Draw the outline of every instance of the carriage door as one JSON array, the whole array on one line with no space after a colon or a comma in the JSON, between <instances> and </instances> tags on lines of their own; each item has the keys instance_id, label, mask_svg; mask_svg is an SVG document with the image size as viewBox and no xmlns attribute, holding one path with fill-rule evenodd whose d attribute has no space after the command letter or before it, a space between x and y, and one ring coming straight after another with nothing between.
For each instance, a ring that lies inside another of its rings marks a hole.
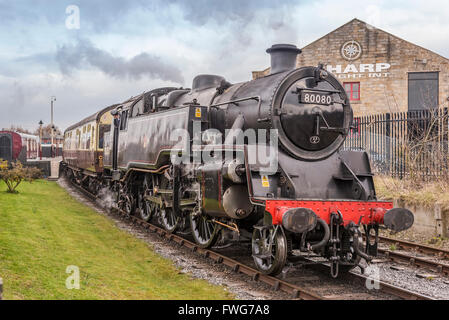
<instances>
[{"instance_id":1,"label":"carriage door","mask_svg":"<svg viewBox=\"0 0 449 320\"><path fill-rule=\"evenodd\" d=\"M438 107L439 85L439 72L411 72L408 76L408 111L415 111L430 110Z\"/></svg>"},{"instance_id":2,"label":"carriage door","mask_svg":"<svg viewBox=\"0 0 449 320\"><path fill-rule=\"evenodd\" d=\"M7 135L0 135L0 159L6 160L10 162L11 160L12 162L12 143L11 138Z\"/></svg>"}]
</instances>

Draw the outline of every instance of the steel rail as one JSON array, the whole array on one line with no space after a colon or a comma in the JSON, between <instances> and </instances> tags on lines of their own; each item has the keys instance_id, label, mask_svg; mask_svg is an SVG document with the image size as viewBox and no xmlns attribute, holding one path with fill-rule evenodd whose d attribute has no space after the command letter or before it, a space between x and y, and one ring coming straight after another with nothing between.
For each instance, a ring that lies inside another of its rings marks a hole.
<instances>
[{"instance_id":1,"label":"steel rail","mask_svg":"<svg viewBox=\"0 0 449 320\"><path fill-rule=\"evenodd\" d=\"M259 281L267 285L272 287L275 291L279 290L291 295L294 298L305 300L327 300L327 298L319 295L299 286L262 273L257 270L231 258L208 249L201 248L196 244L178 235L169 233L164 229L150 223L142 220L134 216L129 215L125 212L113 207L112 211L140 226L144 227L163 238L176 243L181 247L183 246L204 257L210 259L216 263L220 263L231 268L234 272L243 274L248 276L254 281ZM380 290L386 293L403 299L414 300L433 300L432 298L397 286L380 281L377 281ZM372 281L366 276L351 272L346 275L362 284L366 284L366 281ZM71 182L71 185L91 199L95 201L98 197L80 186ZM319 267L326 268L330 267L320 263Z\"/></svg>"},{"instance_id":2,"label":"steel rail","mask_svg":"<svg viewBox=\"0 0 449 320\"><path fill-rule=\"evenodd\" d=\"M440 259L449 258L449 250L441 249L426 245L411 242L403 240L395 239L383 236L379 236L380 243L390 244L394 245L398 249L405 250L409 250L413 253L419 253L433 255L433 257L416 257L409 254L397 252L395 250L378 248L378 252L384 255L388 259L394 262L406 263L412 266L426 268L443 275L449 276L449 264L429 260L429 258L438 258Z\"/></svg>"},{"instance_id":3,"label":"steel rail","mask_svg":"<svg viewBox=\"0 0 449 320\"><path fill-rule=\"evenodd\" d=\"M422 257L415 257L408 254L401 253L390 250L383 249L379 248L378 251L383 254L384 254L386 258L396 262L402 262L407 263L412 266L427 268L446 276L449 276L449 264L445 264L440 262L432 261Z\"/></svg>"},{"instance_id":4,"label":"steel rail","mask_svg":"<svg viewBox=\"0 0 449 320\"><path fill-rule=\"evenodd\" d=\"M366 286L368 282L373 286L372 290L378 290L385 293L407 300L435 300L434 298L415 292L409 290L371 277L351 271L341 276L357 282L361 285ZM330 266L326 264L319 264L317 265L312 265L313 267L318 269L323 272L330 272ZM377 285L377 289L374 289L376 287Z\"/></svg>"},{"instance_id":5,"label":"steel rail","mask_svg":"<svg viewBox=\"0 0 449 320\"><path fill-rule=\"evenodd\" d=\"M388 293L406 300L436 300L428 296L417 293L388 283L382 281L378 281L379 289L386 293ZM349 274L351 277L358 278L358 280L366 284L367 281L377 281L372 279L367 276L350 272Z\"/></svg>"},{"instance_id":6,"label":"steel rail","mask_svg":"<svg viewBox=\"0 0 449 320\"><path fill-rule=\"evenodd\" d=\"M431 254L436 255L440 258L445 258L449 259L449 250L434 247L426 245L420 244L415 243L403 240L395 239L384 236L378 236L379 240L384 243L389 244L394 244L397 248L402 249L411 250L422 253L427 254Z\"/></svg>"}]
</instances>

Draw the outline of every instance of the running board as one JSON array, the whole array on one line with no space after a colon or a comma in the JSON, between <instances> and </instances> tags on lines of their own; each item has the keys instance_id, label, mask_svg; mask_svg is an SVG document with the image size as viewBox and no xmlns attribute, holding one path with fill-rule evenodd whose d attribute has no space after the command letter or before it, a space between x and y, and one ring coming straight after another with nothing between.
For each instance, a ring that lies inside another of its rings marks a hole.
<instances>
[{"instance_id":1,"label":"running board","mask_svg":"<svg viewBox=\"0 0 449 320\"><path fill-rule=\"evenodd\" d=\"M159 196L146 196L145 199L152 202L157 204L160 206L164 205L163 204L163 199ZM196 205L196 199L182 199L180 202L180 207L182 207ZM168 207L172 207L172 205L171 201L168 201L166 206Z\"/></svg>"}]
</instances>

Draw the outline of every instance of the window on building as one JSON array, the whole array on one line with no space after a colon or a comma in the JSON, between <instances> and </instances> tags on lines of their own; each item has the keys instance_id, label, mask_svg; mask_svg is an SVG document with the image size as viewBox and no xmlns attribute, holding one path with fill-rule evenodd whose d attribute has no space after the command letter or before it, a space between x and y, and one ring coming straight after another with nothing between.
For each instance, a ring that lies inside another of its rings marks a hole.
<instances>
[{"instance_id":1,"label":"window on building","mask_svg":"<svg viewBox=\"0 0 449 320\"><path fill-rule=\"evenodd\" d=\"M430 110L438 107L439 101L439 72L411 72L408 76L408 110L413 111Z\"/></svg>"},{"instance_id":2,"label":"window on building","mask_svg":"<svg viewBox=\"0 0 449 320\"><path fill-rule=\"evenodd\" d=\"M359 101L360 99L360 82L350 82L348 83L344 83L344 88L351 101Z\"/></svg>"}]
</instances>

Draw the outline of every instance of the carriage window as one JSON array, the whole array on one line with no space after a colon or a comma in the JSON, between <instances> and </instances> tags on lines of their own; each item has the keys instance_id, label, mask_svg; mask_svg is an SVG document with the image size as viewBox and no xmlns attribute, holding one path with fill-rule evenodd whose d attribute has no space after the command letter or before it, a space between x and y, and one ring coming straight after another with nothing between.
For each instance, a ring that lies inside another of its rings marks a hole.
<instances>
[{"instance_id":1,"label":"carriage window","mask_svg":"<svg viewBox=\"0 0 449 320\"><path fill-rule=\"evenodd\" d=\"M103 149L104 147L104 135L105 133L110 131L111 126L108 124L101 124L99 128L99 149Z\"/></svg>"},{"instance_id":2,"label":"carriage window","mask_svg":"<svg viewBox=\"0 0 449 320\"><path fill-rule=\"evenodd\" d=\"M86 141L84 150L85 149L89 149L91 144L91 132L89 127L88 130L86 133Z\"/></svg>"},{"instance_id":3,"label":"carriage window","mask_svg":"<svg viewBox=\"0 0 449 320\"><path fill-rule=\"evenodd\" d=\"M144 114L144 100L142 99L136 103L133 107L132 112L132 117L136 117L140 115Z\"/></svg>"},{"instance_id":4,"label":"carriage window","mask_svg":"<svg viewBox=\"0 0 449 320\"><path fill-rule=\"evenodd\" d=\"M91 146L91 148L95 148L95 140L96 142L95 135L95 128L96 127L92 126Z\"/></svg>"}]
</instances>

